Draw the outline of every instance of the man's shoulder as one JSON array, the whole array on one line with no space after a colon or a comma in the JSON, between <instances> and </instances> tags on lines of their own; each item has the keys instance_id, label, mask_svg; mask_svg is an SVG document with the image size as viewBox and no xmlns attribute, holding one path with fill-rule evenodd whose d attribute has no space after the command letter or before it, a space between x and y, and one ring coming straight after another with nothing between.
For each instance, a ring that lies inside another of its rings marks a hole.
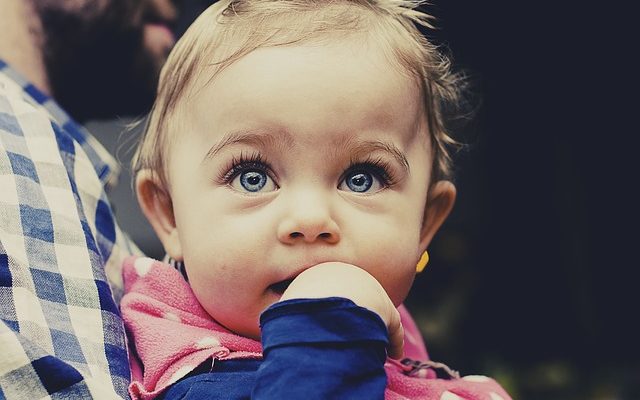
<instances>
[{"instance_id":1,"label":"man's shoulder","mask_svg":"<svg viewBox=\"0 0 640 400\"><path fill-rule=\"evenodd\" d=\"M56 122L54 118L50 113L43 105L49 99L21 77L14 71L0 60L0 128L8 133L19 136L23 136L31 134L42 134L43 132L51 129L50 125Z\"/></svg>"},{"instance_id":2,"label":"man's shoulder","mask_svg":"<svg viewBox=\"0 0 640 400\"><path fill-rule=\"evenodd\" d=\"M108 187L113 186L117 182L120 169L119 165L113 157L84 127L72 119L55 101L25 79L22 75L0 60L0 133L9 133L12 141L34 138L50 137L65 143L71 152L82 151L87 157L103 186Z\"/></svg>"}]
</instances>

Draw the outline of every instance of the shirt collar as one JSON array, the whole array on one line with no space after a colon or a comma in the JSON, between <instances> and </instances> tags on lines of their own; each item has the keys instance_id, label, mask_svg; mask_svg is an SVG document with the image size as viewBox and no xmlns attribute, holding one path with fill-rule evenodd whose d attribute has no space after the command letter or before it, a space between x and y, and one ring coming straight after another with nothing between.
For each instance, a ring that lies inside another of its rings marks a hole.
<instances>
[{"instance_id":1,"label":"shirt collar","mask_svg":"<svg viewBox=\"0 0 640 400\"><path fill-rule=\"evenodd\" d=\"M18 92L22 99L37 108L43 110L48 114L51 121L57 124L61 129L69 134L78 142L85 152L93 165L100 180L107 189L113 187L117 182L120 171L120 166L116 160L88 130L74 120L60 107L58 103L29 82L17 71L0 59L0 89L10 90L14 93ZM7 85L12 86L7 89Z\"/></svg>"}]
</instances>

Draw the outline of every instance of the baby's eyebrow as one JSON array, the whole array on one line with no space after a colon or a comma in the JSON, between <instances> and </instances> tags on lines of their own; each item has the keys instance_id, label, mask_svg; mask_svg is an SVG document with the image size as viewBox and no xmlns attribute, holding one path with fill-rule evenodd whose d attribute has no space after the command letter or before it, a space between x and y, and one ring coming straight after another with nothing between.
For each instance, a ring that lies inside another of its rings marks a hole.
<instances>
[{"instance_id":1,"label":"baby's eyebrow","mask_svg":"<svg viewBox=\"0 0 640 400\"><path fill-rule=\"evenodd\" d=\"M203 161L212 159L221 151L225 148L233 145L240 144L254 146L259 148L263 148L275 146L282 146L287 148L291 148L293 144L293 137L287 131L280 131L276 134L266 133L263 131L235 131L224 135L224 137L208 151ZM408 173L410 172L410 166L405 154L392 143L378 140L364 141L352 141L348 140L347 143L342 143L339 147L345 149L354 157L358 158L376 152L381 152L389 154Z\"/></svg>"},{"instance_id":2,"label":"baby's eyebrow","mask_svg":"<svg viewBox=\"0 0 640 400\"><path fill-rule=\"evenodd\" d=\"M396 146L392 142L376 141L364 141L362 142L355 142L347 147L351 153L358 157L370 154L377 151L389 154L392 157L400 164L408 174L410 171L410 165L404 153Z\"/></svg>"},{"instance_id":3,"label":"baby's eyebrow","mask_svg":"<svg viewBox=\"0 0 640 400\"><path fill-rule=\"evenodd\" d=\"M205 161L213 158L222 150L226 147L238 144L249 145L261 148L269 147L274 145L287 147L291 147L292 142L292 138L290 134L284 131L276 133L277 135L272 134L261 131L235 131L224 135L224 136L218 143L211 147L205 156L203 161Z\"/></svg>"}]
</instances>

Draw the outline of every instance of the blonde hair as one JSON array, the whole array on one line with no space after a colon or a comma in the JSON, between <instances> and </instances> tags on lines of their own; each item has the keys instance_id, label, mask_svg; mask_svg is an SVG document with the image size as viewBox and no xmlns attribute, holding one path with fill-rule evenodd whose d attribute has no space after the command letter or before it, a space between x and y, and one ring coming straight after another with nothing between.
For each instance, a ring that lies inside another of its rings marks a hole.
<instances>
[{"instance_id":1,"label":"blonde hair","mask_svg":"<svg viewBox=\"0 0 640 400\"><path fill-rule=\"evenodd\" d=\"M389 53L389 58L415 77L422 90L433 152L432 182L451 177L451 160L449 148L458 144L448 133L443 111L458 103L461 85L459 77L451 71L449 59L422 35L418 27L433 28L431 16L418 10L422 1L400 0L221 0L204 11L176 44L161 72L156 101L150 113L145 131L133 158L133 174L147 168L159 178L166 189L169 184L165 170L171 141L178 135L168 133L179 131L179 118L174 118L185 98L202 78L210 81L222 70L243 56L258 48L280 46L322 39L339 34L362 32L373 35L375 40ZM210 71L211 75L202 77L203 70Z\"/></svg>"}]
</instances>

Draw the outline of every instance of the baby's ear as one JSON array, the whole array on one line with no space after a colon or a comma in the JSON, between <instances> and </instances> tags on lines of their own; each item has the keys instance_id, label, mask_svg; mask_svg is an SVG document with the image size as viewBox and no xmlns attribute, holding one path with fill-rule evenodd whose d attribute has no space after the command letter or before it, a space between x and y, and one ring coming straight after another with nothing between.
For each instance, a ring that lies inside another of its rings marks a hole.
<instances>
[{"instance_id":1,"label":"baby's ear","mask_svg":"<svg viewBox=\"0 0 640 400\"><path fill-rule=\"evenodd\" d=\"M172 202L170 195L158 176L149 170L141 170L136 175L136 191L138 202L144 214L152 226L168 255L175 260L180 261L183 259L181 245L175 221Z\"/></svg>"},{"instance_id":2,"label":"baby's ear","mask_svg":"<svg viewBox=\"0 0 640 400\"><path fill-rule=\"evenodd\" d=\"M420 245L423 250L427 248L433 237L437 231L441 226L451 211L455 202L456 194L456 189L452 182L448 181L438 181L430 188L426 205L422 227Z\"/></svg>"}]
</instances>

